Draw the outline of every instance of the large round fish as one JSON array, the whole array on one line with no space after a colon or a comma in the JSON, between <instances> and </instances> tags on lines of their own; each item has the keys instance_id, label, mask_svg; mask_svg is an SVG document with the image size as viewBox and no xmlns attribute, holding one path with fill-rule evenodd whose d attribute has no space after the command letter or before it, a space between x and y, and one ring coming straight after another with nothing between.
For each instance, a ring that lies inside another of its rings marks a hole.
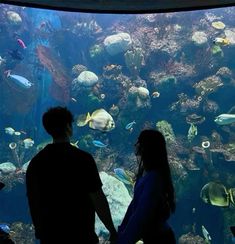
<instances>
[{"instance_id":1,"label":"large round fish","mask_svg":"<svg viewBox=\"0 0 235 244\"><path fill-rule=\"evenodd\" d=\"M99 110L95 110L90 116L90 113L88 113L85 119L84 116L79 116L78 120L77 121L77 126L84 126L89 123L89 127L93 129L98 130L105 132L110 131L115 128L115 123L112 117L106 110L102 109L97 109Z\"/></svg>"}]
</instances>

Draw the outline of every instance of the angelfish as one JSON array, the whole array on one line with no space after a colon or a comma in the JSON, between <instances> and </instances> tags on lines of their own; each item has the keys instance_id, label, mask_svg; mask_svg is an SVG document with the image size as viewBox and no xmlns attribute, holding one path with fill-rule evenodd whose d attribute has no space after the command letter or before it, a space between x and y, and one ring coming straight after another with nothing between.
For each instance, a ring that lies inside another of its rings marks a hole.
<instances>
[{"instance_id":1,"label":"angelfish","mask_svg":"<svg viewBox=\"0 0 235 244\"><path fill-rule=\"evenodd\" d=\"M215 122L220 125L227 125L235 122L235 114L221 114L215 118L214 122Z\"/></svg>"},{"instance_id":2,"label":"angelfish","mask_svg":"<svg viewBox=\"0 0 235 244\"><path fill-rule=\"evenodd\" d=\"M28 89L29 88L34 84L32 83L27 79L25 77L13 74L10 74L10 71L7 71L7 77L11 80L15 82L15 84L19 85L20 87Z\"/></svg>"}]
</instances>

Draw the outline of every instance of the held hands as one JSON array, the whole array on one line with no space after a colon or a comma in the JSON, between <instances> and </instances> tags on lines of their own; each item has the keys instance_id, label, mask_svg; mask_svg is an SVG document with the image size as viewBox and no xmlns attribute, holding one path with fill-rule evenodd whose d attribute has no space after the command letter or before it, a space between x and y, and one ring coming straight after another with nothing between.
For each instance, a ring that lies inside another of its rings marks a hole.
<instances>
[{"instance_id":1,"label":"held hands","mask_svg":"<svg viewBox=\"0 0 235 244\"><path fill-rule=\"evenodd\" d=\"M117 236L118 238L117 233L115 230L115 232L111 232L110 235L109 240L107 244L109 243L110 244L116 244L117 242Z\"/></svg>"}]
</instances>

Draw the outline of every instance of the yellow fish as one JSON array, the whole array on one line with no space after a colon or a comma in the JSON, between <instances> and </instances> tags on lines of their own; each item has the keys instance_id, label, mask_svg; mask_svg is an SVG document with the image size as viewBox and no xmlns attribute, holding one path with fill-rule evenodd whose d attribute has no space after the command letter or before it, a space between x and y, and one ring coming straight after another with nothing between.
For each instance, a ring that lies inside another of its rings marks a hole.
<instances>
[{"instance_id":1,"label":"yellow fish","mask_svg":"<svg viewBox=\"0 0 235 244\"><path fill-rule=\"evenodd\" d=\"M230 44L230 41L226 38L216 37L218 38L215 38L213 42L215 43L213 44L221 45L225 45L223 46L228 45Z\"/></svg>"},{"instance_id":2,"label":"yellow fish","mask_svg":"<svg viewBox=\"0 0 235 244\"><path fill-rule=\"evenodd\" d=\"M106 110L102 109L97 109L90 115L89 111L87 114L88 115L80 115L77 120L77 126L82 127L80 126L84 126L89 123L89 127L93 129L98 130L105 132L110 131L115 128L115 123L112 117Z\"/></svg>"}]
</instances>

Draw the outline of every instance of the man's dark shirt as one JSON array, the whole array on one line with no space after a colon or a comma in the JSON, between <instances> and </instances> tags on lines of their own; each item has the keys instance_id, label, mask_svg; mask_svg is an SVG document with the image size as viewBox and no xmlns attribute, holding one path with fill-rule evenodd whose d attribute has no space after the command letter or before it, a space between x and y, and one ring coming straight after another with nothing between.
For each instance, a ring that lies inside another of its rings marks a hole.
<instances>
[{"instance_id":1,"label":"man's dark shirt","mask_svg":"<svg viewBox=\"0 0 235 244\"><path fill-rule=\"evenodd\" d=\"M26 173L26 181L27 193L31 215L35 228L35 234L38 239L53 240L66 240L75 241L72 243L97 243L98 239L94 231L95 215L95 211L88 194L99 190L102 185L94 159L91 155L67 143L56 143L48 145L42 150L31 160Z\"/></svg>"}]
</instances>

